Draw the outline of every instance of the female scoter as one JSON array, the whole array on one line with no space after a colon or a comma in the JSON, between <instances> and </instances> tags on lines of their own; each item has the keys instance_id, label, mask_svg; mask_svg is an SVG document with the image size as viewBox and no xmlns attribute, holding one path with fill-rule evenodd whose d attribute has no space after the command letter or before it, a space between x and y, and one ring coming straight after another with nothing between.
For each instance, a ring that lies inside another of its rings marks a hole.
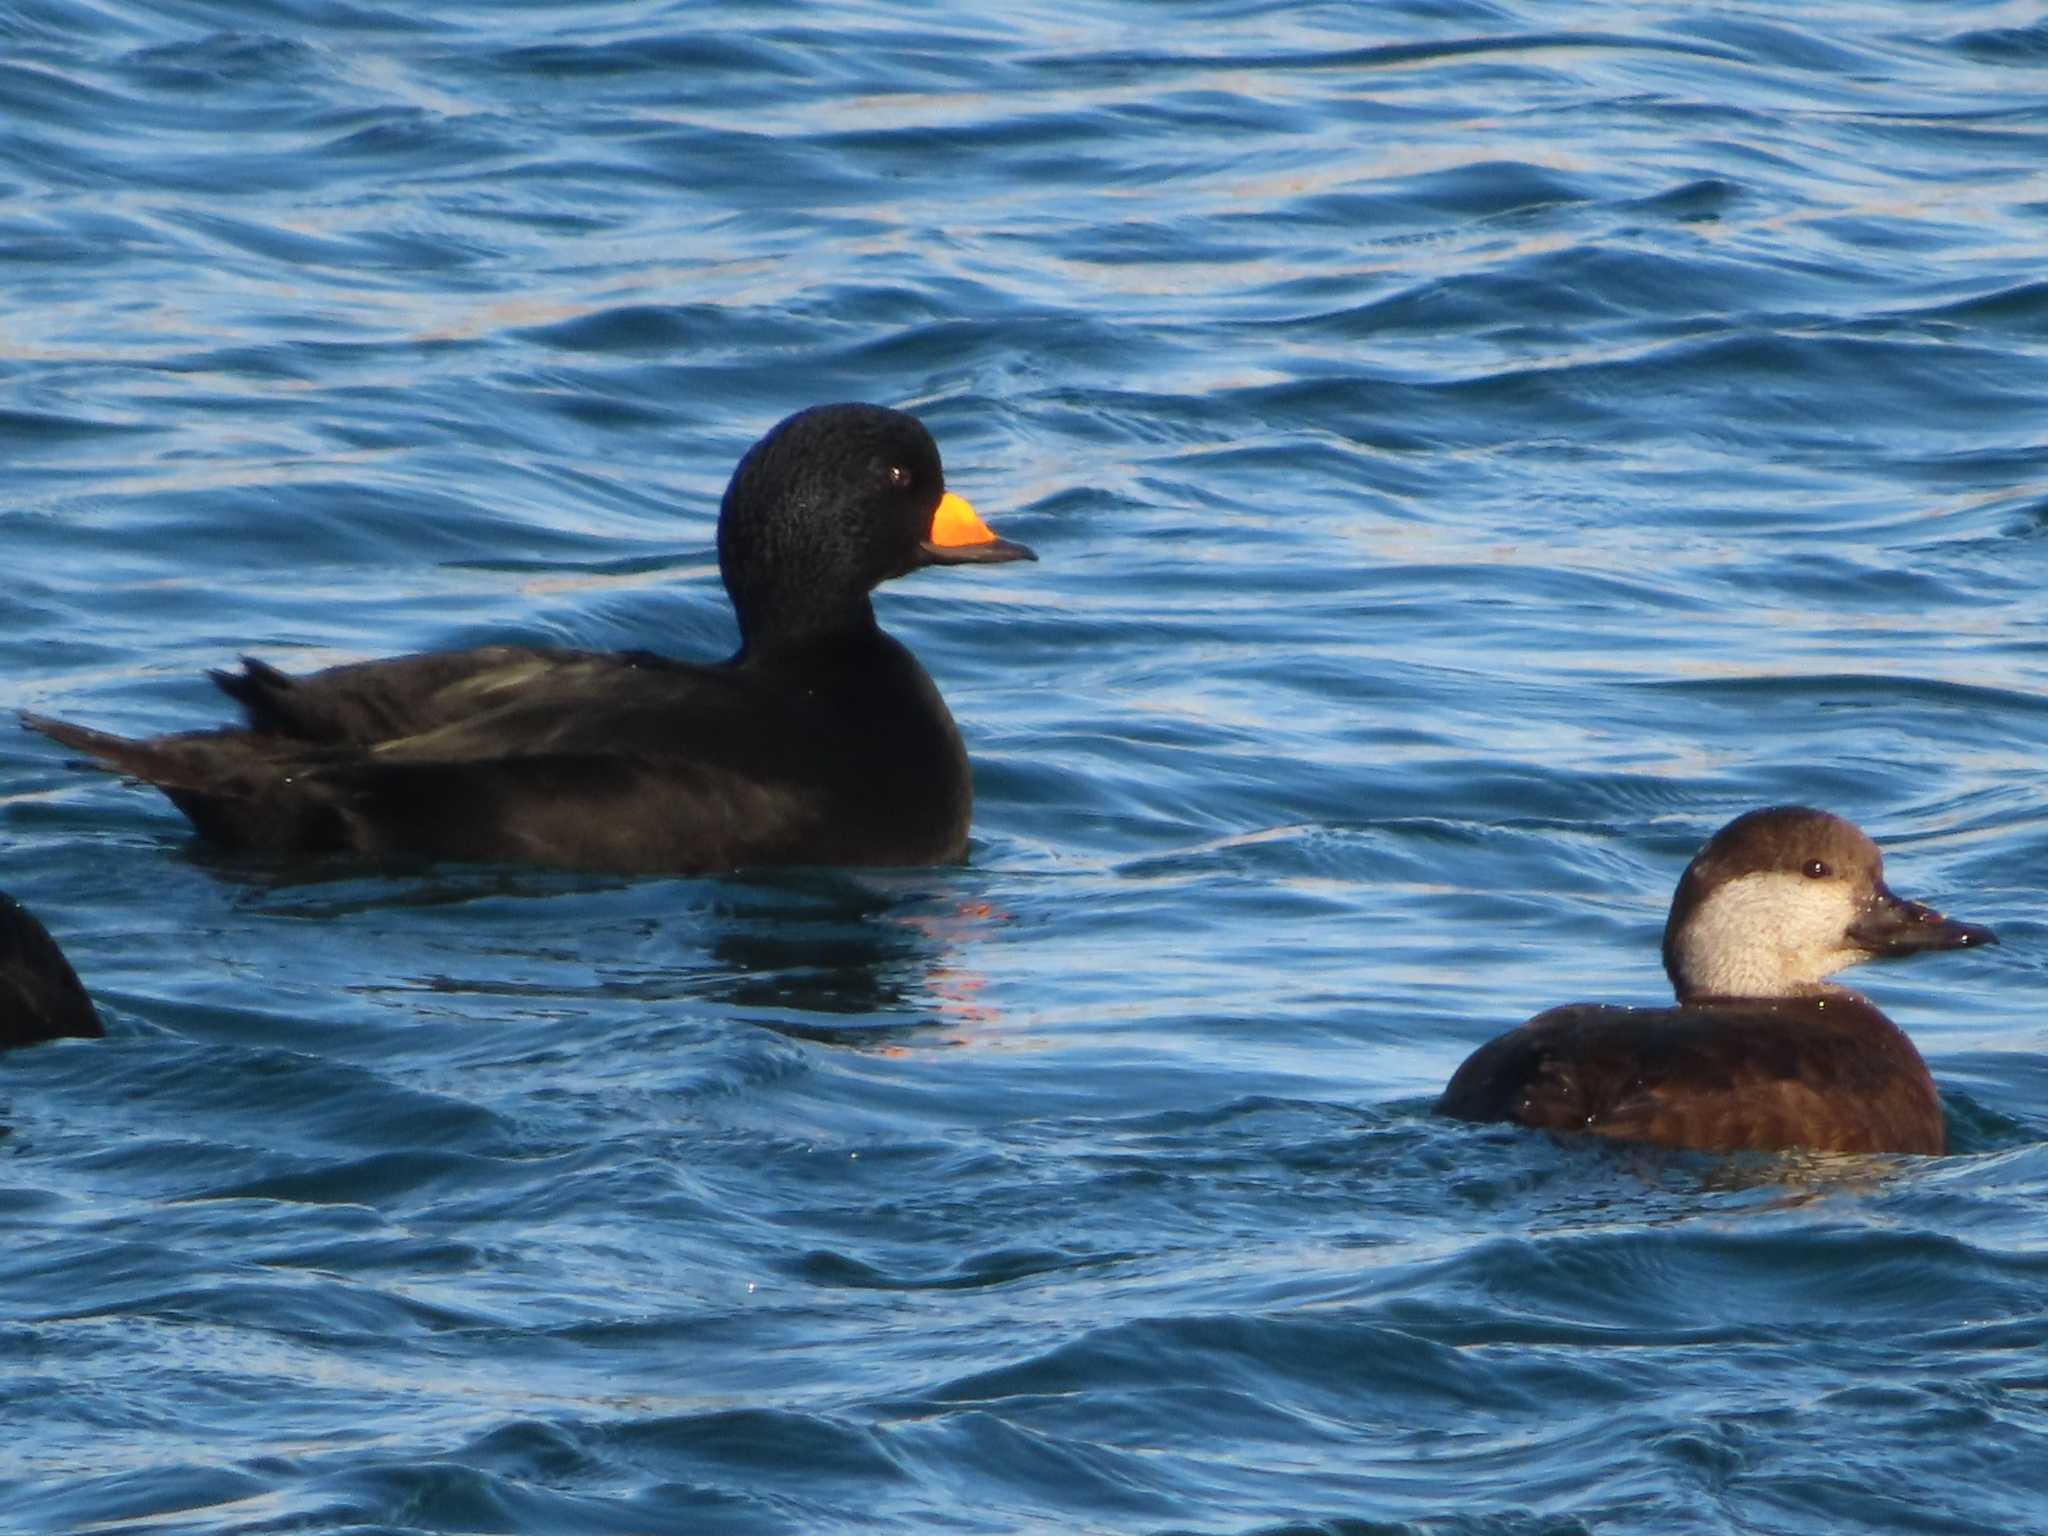
<instances>
[{"instance_id":1,"label":"female scoter","mask_svg":"<svg viewBox=\"0 0 2048 1536\"><path fill-rule=\"evenodd\" d=\"M10 1049L63 1037L100 1038L104 1031L91 1002L69 962L43 924L11 897L0 893L0 1049Z\"/></svg>"},{"instance_id":2,"label":"female scoter","mask_svg":"<svg viewBox=\"0 0 2048 1536\"><path fill-rule=\"evenodd\" d=\"M740 650L721 664L693 664L645 652L606 653L508 646L407 656L291 676L253 659L214 680L245 709L247 726L131 740L28 714L24 724L166 794L205 836L233 848L281 854L353 853L374 858L498 861L632 872L704 872L767 864L928 865L963 856L971 806L971 774L959 733L932 681L910 651L878 628L869 596L875 585L921 567L1035 559L1027 547L996 538L964 499L946 491L938 449L915 417L869 404L807 408L780 423L742 456L722 501L717 538L721 574L739 623Z\"/></svg>"},{"instance_id":3,"label":"female scoter","mask_svg":"<svg viewBox=\"0 0 2048 1536\"><path fill-rule=\"evenodd\" d=\"M1651 1009L1580 1003L1550 1009L1478 1049L1455 1073L1436 1108L1443 1115L1711 1151L1805 1148L1830 1152L1942 1154L1945 1127L1932 1079L1910 1039L1868 1000L1824 978L1865 958L1996 943L1992 930L1951 920L1886 888L1878 845L1847 820L1796 805L1750 811L1724 827L1692 861L1678 884L1665 930L1662 954L1679 1006Z\"/></svg>"}]
</instances>

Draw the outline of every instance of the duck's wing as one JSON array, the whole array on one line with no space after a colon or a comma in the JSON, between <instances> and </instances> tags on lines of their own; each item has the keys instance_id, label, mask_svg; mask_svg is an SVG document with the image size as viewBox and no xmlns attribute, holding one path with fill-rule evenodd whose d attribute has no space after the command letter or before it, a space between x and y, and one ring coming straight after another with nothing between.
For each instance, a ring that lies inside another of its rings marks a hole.
<instances>
[{"instance_id":1,"label":"duck's wing","mask_svg":"<svg viewBox=\"0 0 2048 1536\"><path fill-rule=\"evenodd\" d=\"M41 922L10 897L0 895L0 1048L10 1048L60 1037L99 1038L104 1032L93 1005L70 964Z\"/></svg>"},{"instance_id":2,"label":"duck's wing","mask_svg":"<svg viewBox=\"0 0 2048 1536\"><path fill-rule=\"evenodd\" d=\"M545 753L686 752L700 735L713 753L737 731L793 734L797 726L760 702L732 669L673 662L647 653L593 653L498 647L355 664L297 677L249 661L241 673L215 675L246 707L252 724L133 739L25 711L21 724L81 753L99 767L166 788L315 771L359 758L426 761L481 760Z\"/></svg>"},{"instance_id":3,"label":"duck's wing","mask_svg":"<svg viewBox=\"0 0 2048 1536\"><path fill-rule=\"evenodd\" d=\"M290 674L253 657L242 657L240 671L216 670L209 674L218 687L243 708L249 729L255 733L313 745L367 747L441 728L492 712L530 696L587 693L637 669L678 666L646 652L611 653L508 646L494 646L345 664L306 674Z\"/></svg>"},{"instance_id":4,"label":"duck's wing","mask_svg":"<svg viewBox=\"0 0 2048 1536\"><path fill-rule=\"evenodd\" d=\"M474 758L429 751L433 734L395 744L393 753L281 744L250 732L226 731L129 740L59 721L28 718L27 723L109 769L151 784L183 811L201 835L231 849L282 855L356 854L374 859L500 861L628 871L710 871L766 862L864 862L837 857L825 806L794 777L751 771L681 753L655 754L607 745L604 750L534 750ZM591 727L588 715L566 723L571 736Z\"/></svg>"},{"instance_id":5,"label":"duck's wing","mask_svg":"<svg viewBox=\"0 0 2048 1536\"><path fill-rule=\"evenodd\" d=\"M1625 1033L1637 1010L1585 1003L1551 1010L1483 1044L1460 1065L1436 1104L1437 1114L1477 1122L1507 1121L1552 1130L1589 1130L1617 1096L1608 1080L1617 1063L1610 1060L1609 1040Z\"/></svg>"}]
</instances>

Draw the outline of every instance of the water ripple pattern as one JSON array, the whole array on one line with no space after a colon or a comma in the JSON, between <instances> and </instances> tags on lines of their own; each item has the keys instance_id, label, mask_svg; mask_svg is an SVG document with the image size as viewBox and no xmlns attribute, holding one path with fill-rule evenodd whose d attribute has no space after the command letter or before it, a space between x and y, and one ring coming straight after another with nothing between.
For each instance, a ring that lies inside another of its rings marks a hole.
<instances>
[{"instance_id":1,"label":"water ripple pattern","mask_svg":"<svg viewBox=\"0 0 2048 1536\"><path fill-rule=\"evenodd\" d=\"M248 650L288 668L495 639L719 655L733 640L711 553L717 495L744 444L799 405L856 397L919 411L961 491L1043 562L894 584L877 607L938 678L977 762L971 858L925 872L625 880L488 869L285 871L209 854L158 796L71 769L44 740L0 731L0 882L45 918L101 1004L110 1034L0 1058L0 1525L18 1531L685 1533L1998 1533L2048 1526L2048 901L2048 628L2048 26L2011 0L1620 7L1532 0L916 3L21 0L0 10L0 630L10 703L132 732L225 720L204 672ZM1883 839L1897 888L1998 928L2004 945L1862 976L1931 1061L1956 1153L1942 1160L1721 1159L1621 1151L1432 1121L1430 1099L1475 1043L1552 1002L1662 998L1656 939L1677 871L1734 811L1775 800L1824 804Z\"/></svg>"}]
</instances>

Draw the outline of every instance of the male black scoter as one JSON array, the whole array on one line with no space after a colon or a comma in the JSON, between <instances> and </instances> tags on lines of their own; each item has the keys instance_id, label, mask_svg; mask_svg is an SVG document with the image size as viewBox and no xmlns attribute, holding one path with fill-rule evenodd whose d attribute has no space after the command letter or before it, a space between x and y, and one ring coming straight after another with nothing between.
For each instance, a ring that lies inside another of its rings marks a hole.
<instances>
[{"instance_id":1,"label":"male black scoter","mask_svg":"<svg viewBox=\"0 0 2048 1536\"><path fill-rule=\"evenodd\" d=\"M1995 944L1991 929L1948 919L1887 889L1878 845L1844 818L1790 805L1749 811L1715 834L1678 882L1664 934L1663 960L1678 997L1675 1008L1637 1008L1585 1003L1551 1008L1476 1050L1455 1073L1436 1107L1443 1115L1708 1151L1803 1148L1829 1152L1941 1154L1946 1148L1943 1118L1931 1076L1910 1039L1867 999L1825 978L1866 958Z\"/></svg>"},{"instance_id":2,"label":"male black scoter","mask_svg":"<svg viewBox=\"0 0 2048 1536\"><path fill-rule=\"evenodd\" d=\"M91 1002L70 963L42 923L11 897L0 893L0 1049L10 1049L63 1037L98 1038L105 1033Z\"/></svg>"},{"instance_id":3,"label":"male black scoter","mask_svg":"<svg viewBox=\"0 0 2048 1536\"><path fill-rule=\"evenodd\" d=\"M716 537L721 575L738 619L740 649L724 663L695 664L644 651L609 653L515 646L410 655L292 676L252 658L213 680L244 709L247 725L133 740L30 714L24 724L120 773L160 788L206 837L231 848L286 855L350 853L375 859L493 861L631 872L711 872L756 865L934 865L964 856L972 798L969 764L955 723L924 667L875 622L871 589L920 567L1036 559L1027 547L995 537L966 500L946 491L938 447L915 417L871 404L807 408L776 425L739 460L722 502Z\"/></svg>"}]
</instances>

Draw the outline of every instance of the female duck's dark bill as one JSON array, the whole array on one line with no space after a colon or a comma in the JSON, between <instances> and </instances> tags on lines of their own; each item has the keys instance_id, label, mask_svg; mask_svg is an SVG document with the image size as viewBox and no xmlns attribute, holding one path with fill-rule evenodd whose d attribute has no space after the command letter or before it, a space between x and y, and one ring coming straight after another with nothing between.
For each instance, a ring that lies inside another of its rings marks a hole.
<instances>
[{"instance_id":1,"label":"female duck's dark bill","mask_svg":"<svg viewBox=\"0 0 2048 1536\"><path fill-rule=\"evenodd\" d=\"M1998 944L1995 932L1988 927L1952 919L1924 904L1900 898L1882 885L1869 910L1848 927L1848 937L1861 948L1878 958L1931 950L1940 950Z\"/></svg>"},{"instance_id":2,"label":"female duck's dark bill","mask_svg":"<svg viewBox=\"0 0 2048 1536\"><path fill-rule=\"evenodd\" d=\"M1036 560L1036 554L1027 546L1000 538L986 525L969 502L955 493L946 492L934 513L929 535L920 547L927 564L995 563L1022 560Z\"/></svg>"}]
</instances>

